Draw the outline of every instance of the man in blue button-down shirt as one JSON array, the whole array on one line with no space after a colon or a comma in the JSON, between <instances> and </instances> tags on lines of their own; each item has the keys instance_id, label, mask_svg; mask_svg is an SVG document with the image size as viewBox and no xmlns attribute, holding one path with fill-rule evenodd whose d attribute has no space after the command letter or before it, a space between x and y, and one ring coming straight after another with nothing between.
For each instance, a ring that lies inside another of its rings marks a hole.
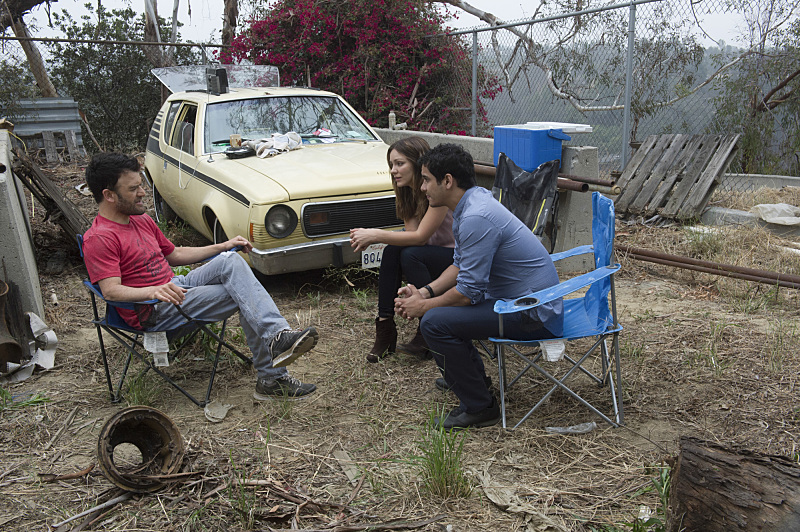
<instances>
[{"instance_id":1,"label":"man in blue button-down shirt","mask_svg":"<svg viewBox=\"0 0 800 532\"><path fill-rule=\"evenodd\" d=\"M421 159L423 183L422 187L432 207L444 205L453 211L453 231L455 239L454 263L439 278L419 290L411 284L401 288L396 303L396 311L407 318L421 317L421 331L448 385L461 401L440 423L445 429L490 426L500 421L500 409L489 388L483 360L471 341L499 335L497 316L492 309L497 299L510 300L557 284L559 279L550 256L539 241L525 225L495 199L487 189L476 185L473 158L459 145L444 144L435 147ZM562 303L560 299L531 310L504 316L504 335L523 340L545 339L560 336L562 329Z\"/></svg>"}]
</instances>

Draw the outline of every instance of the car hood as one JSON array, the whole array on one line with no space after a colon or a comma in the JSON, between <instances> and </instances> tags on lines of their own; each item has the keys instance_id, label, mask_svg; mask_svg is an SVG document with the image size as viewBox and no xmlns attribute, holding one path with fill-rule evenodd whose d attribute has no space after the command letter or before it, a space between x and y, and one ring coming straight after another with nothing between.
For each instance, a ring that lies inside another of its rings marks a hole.
<instances>
[{"instance_id":1,"label":"car hood","mask_svg":"<svg viewBox=\"0 0 800 532\"><path fill-rule=\"evenodd\" d=\"M215 155L225 167L225 172L235 180L234 187L251 199L253 203L280 201L275 195L274 187L265 186L265 179L272 181L287 192L289 200L357 194L365 194L383 191L392 192L391 179L386 159L387 146L383 143L348 142L331 144L305 145L302 148L263 159L253 156L237 159L229 159L223 154Z\"/></svg>"}]
</instances>

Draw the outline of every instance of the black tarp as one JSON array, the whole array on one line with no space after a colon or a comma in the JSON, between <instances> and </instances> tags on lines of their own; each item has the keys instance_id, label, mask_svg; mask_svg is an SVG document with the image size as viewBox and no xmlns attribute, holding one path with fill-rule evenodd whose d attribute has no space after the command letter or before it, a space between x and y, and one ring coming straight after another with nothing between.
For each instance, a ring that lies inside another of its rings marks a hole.
<instances>
[{"instance_id":1,"label":"black tarp","mask_svg":"<svg viewBox=\"0 0 800 532\"><path fill-rule=\"evenodd\" d=\"M560 163L557 159L543 163L532 172L521 169L504 153L500 153L497 166L495 179L492 190L493 196L514 214L542 241L549 240L548 251L552 253L555 246L556 232L556 218L558 203L557 180Z\"/></svg>"}]
</instances>

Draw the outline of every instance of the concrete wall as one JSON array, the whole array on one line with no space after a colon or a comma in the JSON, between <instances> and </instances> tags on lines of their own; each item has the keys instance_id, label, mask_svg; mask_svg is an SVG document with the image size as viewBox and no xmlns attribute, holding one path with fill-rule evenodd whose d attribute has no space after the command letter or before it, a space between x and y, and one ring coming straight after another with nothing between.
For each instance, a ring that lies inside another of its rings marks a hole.
<instances>
[{"instance_id":1,"label":"concrete wall","mask_svg":"<svg viewBox=\"0 0 800 532\"><path fill-rule=\"evenodd\" d=\"M580 245L592 244L591 229L592 212L591 201L591 194L569 191L559 191L558 231L554 252L564 251ZM375 129L387 145L407 136L419 136L425 138L432 147L444 143L455 143L461 145L472 154L474 161L493 164L493 139L400 130ZM585 146L563 146L562 159L561 173L589 177L599 177L599 165L597 148ZM563 272L587 271L593 268L592 256L568 258L557 263L558 271ZM479 184L491 189L492 180L478 179Z\"/></svg>"},{"instance_id":2,"label":"concrete wall","mask_svg":"<svg viewBox=\"0 0 800 532\"><path fill-rule=\"evenodd\" d=\"M0 130L0 260L0 277L15 284L19 290L23 311L36 313L40 317L44 316L43 306L37 268L34 254L24 195L24 185L12 174L11 167L10 136L6 130Z\"/></svg>"},{"instance_id":3,"label":"concrete wall","mask_svg":"<svg viewBox=\"0 0 800 532\"><path fill-rule=\"evenodd\" d=\"M722 190L745 191L753 191L763 187L779 189L786 186L800 187L800 177L753 174L724 174L719 185Z\"/></svg>"}]
</instances>

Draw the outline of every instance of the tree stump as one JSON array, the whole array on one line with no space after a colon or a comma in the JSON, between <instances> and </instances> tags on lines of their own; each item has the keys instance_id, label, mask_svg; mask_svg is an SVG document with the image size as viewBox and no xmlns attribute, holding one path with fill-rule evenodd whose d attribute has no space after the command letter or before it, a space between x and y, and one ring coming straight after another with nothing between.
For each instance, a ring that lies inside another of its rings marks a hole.
<instances>
[{"instance_id":1,"label":"tree stump","mask_svg":"<svg viewBox=\"0 0 800 532\"><path fill-rule=\"evenodd\" d=\"M672 471L667 528L670 532L692 532L771 531L779 532L800 531L800 464L786 457L762 455L751 451L733 451L714 444L683 436L680 442L680 454Z\"/></svg>"}]
</instances>

